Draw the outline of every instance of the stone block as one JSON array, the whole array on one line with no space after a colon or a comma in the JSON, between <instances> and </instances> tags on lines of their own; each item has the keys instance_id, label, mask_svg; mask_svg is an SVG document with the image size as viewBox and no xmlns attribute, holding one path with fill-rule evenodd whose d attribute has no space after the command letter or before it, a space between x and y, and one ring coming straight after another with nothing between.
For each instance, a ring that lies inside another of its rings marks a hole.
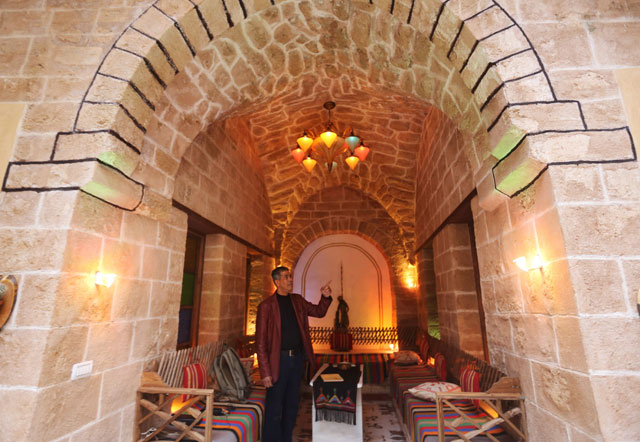
<instances>
[{"instance_id":1,"label":"stone block","mask_svg":"<svg viewBox=\"0 0 640 442\"><path fill-rule=\"evenodd\" d=\"M181 290L181 284L158 282L153 282L151 294L151 301L149 307L149 313L152 317L168 315L177 317L179 309ZM203 299L205 292L203 292Z\"/></svg>"},{"instance_id":2,"label":"stone block","mask_svg":"<svg viewBox=\"0 0 640 442\"><path fill-rule=\"evenodd\" d=\"M30 38L18 37L0 38L0 58L4 61L0 66L0 74L5 75L12 75L19 74L27 56L30 42Z\"/></svg>"},{"instance_id":3,"label":"stone block","mask_svg":"<svg viewBox=\"0 0 640 442\"><path fill-rule=\"evenodd\" d=\"M184 264L184 253L176 252L170 252L168 274L167 279L171 282L175 282L179 283L183 280Z\"/></svg>"},{"instance_id":4,"label":"stone block","mask_svg":"<svg viewBox=\"0 0 640 442\"><path fill-rule=\"evenodd\" d=\"M635 255L640 248L640 236L631 234L640 228L640 211L639 207L620 204L608 204L610 205L586 206L562 206L558 208L559 217L565 240L565 245L568 255Z\"/></svg>"},{"instance_id":5,"label":"stone block","mask_svg":"<svg viewBox=\"0 0 640 442\"><path fill-rule=\"evenodd\" d=\"M521 289L523 293L525 304L525 311L532 313L553 314L565 314L576 315L578 310L571 280L567 261L565 259L546 263L542 271L534 270L526 273L520 272Z\"/></svg>"},{"instance_id":6,"label":"stone block","mask_svg":"<svg viewBox=\"0 0 640 442\"><path fill-rule=\"evenodd\" d=\"M619 164L608 164L602 166L602 170L606 192L609 198L613 200L636 201L640 201L640 170L635 163L621 163Z\"/></svg>"},{"instance_id":7,"label":"stone block","mask_svg":"<svg viewBox=\"0 0 640 442\"><path fill-rule=\"evenodd\" d=\"M113 288L108 288L95 285L95 278L94 273L86 274L74 274L62 273L60 279L55 297L55 306L50 325L59 327L80 324L97 323L109 320L111 313Z\"/></svg>"},{"instance_id":8,"label":"stone block","mask_svg":"<svg viewBox=\"0 0 640 442\"><path fill-rule=\"evenodd\" d=\"M28 78L10 77L0 79L0 99L4 102L26 101L28 102L32 101L36 102L42 99L45 87L45 78L30 77Z\"/></svg>"},{"instance_id":9,"label":"stone block","mask_svg":"<svg viewBox=\"0 0 640 442\"><path fill-rule=\"evenodd\" d=\"M508 376L517 377L520 381L521 388L524 395L528 401L526 406L528 415L529 404L535 402L535 393L531 368L531 361L525 358L520 357L510 353L505 353L504 358L504 369L503 369ZM495 365L495 361L492 360L492 365ZM528 427L530 432L531 427Z\"/></svg>"},{"instance_id":10,"label":"stone block","mask_svg":"<svg viewBox=\"0 0 640 442\"><path fill-rule=\"evenodd\" d=\"M560 366L585 373L587 373L588 369L580 325L580 318L573 316L555 316L553 322L556 333L556 339Z\"/></svg>"},{"instance_id":11,"label":"stone block","mask_svg":"<svg viewBox=\"0 0 640 442\"><path fill-rule=\"evenodd\" d=\"M594 55L596 62L601 65L618 66L637 66L637 58L633 55L636 49L636 41L633 36L640 32L640 22L627 22L622 23L604 22L593 23L589 28L590 37L593 39Z\"/></svg>"},{"instance_id":12,"label":"stone block","mask_svg":"<svg viewBox=\"0 0 640 442\"><path fill-rule=\"evenodd\" d=\"M552 209L535 219L535 229L541 257L545 263L552 260L563 259L567 256L564 244L564 238L557 210ZM533 252L532 250L529 254Z\"/></svg>"},{"instance_id":13,"label":"stone block","mask_svg":"<svg viewBox=\"0 0 640 442\"><path fill-rule=\"evenodd\" d=\"M29 429L28 440L53 440L81 428L96 419L98 411L98 400L100 393L101 375L96 375L73 381L62 382L38 392L37 403L34 416L56 416L63 408L68 414L65 419L35 419Z\"/></svg>"},{"instance_id":14,"label":"stone block","mask_svg":"<svg viewBox=\"0 0 640 442\"><path fill-rule=\"evenodd\" d=\"M571 440L568 435L567 425L564 421L549 413L532 401L527 403L526 409L527 417L527 423L528 435L532 440L549 441L555 440L560 441L560 440L567 441Z\"/></svg>"},{"instance_id":15,"label":"stone block","mask_svg":"<svg viewBox=\"0 0 640 442\"><path fill-rule=\"evenodd\" d=\"M592 380L594 395L597 399L596 406L598 410L598 419L604 440L632 440L637 437L640 427L640 423L637 418L637 411L640 406L640 399L637 394L640 388L640 377L629 374L612 374L610 375L593 375Z\"/></svg>"},{"instance_id":16,"label":"stone block","mask_svg":"<svg viewBox=\"0 0 640 442\"><path fill-rule=\"evenodd\" d=\"M19 193L4 193L0 194L0 206L2 209L0 212L0 224L4 226L17 227L35 226L37 210L41 200L40 194L29 192L21 192Z\"/></svg>"},{"instance_id":17,"label":"stone block","mask_svg":"<svg viewBox=\"0 0 640 442\"><path fill-rule=\"evenodd\" d=\"M122 417L118 412L87 426L80 431L73 434L70 440L72 442L112 442L116 438L120 438L117 440L128 440L133 438L127 438L122 436L123 426ZM132 416L134 412L132 409L128 416ZM128 420L125 425L131 426Z\"/></svg>"},{"instance_id":18,"label":"stone block","mask_svg":"<svg viewBox=\"0 0 640 442\"><path fill-rule=\"evenodd\" d=\"M508 201L509 197L495 188L495 181L491 170L488 174L481 178L481 181L477 182L478 204L482 209L488 212L492 212L501 205Z\"/></svg>"},{"instance_id":19,"label":"stone block","mask_svg":"<svg viewBox=\"0 0 640 442\"><path fill-rule=\"evenodd\" d=\"M2 229L0 232L0 242L6 250L19 251L19 253L6 254L0 254L0 268L9 269L13 272L30 271L45 271L57 270L62 262L65 244L65 235L63 231L57 230L35 230L13 229ZM47 248L47 253L42 253L42 248L45 244Z\"/></svg>"},{"instance_id":20,"label":"stone block","mask_svg":"<svg viewBox=\"0 0 640 442\"><path fill-rule=\"evenodd\" d=\"M178 326L179 322L177 313L174 317L166 317L162 319L158 341L158 351L161 353L165 351L170 351L174 349L177 341L178 333ZM242 323L241 319L239 322Z\"/></svg>"},{"instance_id":21,"label":"stone block","mask_svg":"<svg viewBox=\"0 0 640 442\"><path fill-rule=\"evenodd\" d=\"M589 41L585 27L583 23L576 22L572 23L554 23L534 24L532 23L523 25L524 30L531 40L533 47L537 48L539 54L546 69L551 70L558 68L573 68L592 65L594 61L591 55L591 49L589 45ZM566 49L571 47L571 51Z\"/></svg>"},{"instance_id":22,"label":"stone block","mask_svg":"<svg viewBox=\"0 0 640 442\"><path fill-rule=\"evenodd\" d=\"M549 163L565 162L588 161L596 162L606 160L631 158L631 141L625 129L615 129L603 131L586 131L562 133L553 133L533 135L528 136L525 142L531 156L539 161Z\"/></svg>"},{"instance_id":23,"label":"stone block","mask_svg":"<svg viewBox=\"0 0 640 442\"><path fill-rule=\"evenodd\" d=\"M6 386L20 386L35 389L39 384L42 368L42 363L48 335L50 331L41 329L13 329L5 327L0 335L0 346L3 356L0 360L0 383ZM0 390L4 393L7 390ZM29 370L24 368L29 366ZM29 345L25 345L28 341Z\"/></svg>"},{"instance_id":24,"label":"stone block","mask_svg":"<svg viewBox=\"0 0 640 442\"><path fill-rule=\"evenodd\" d=\"M133 346L131 357L135 360L141 359L145 359L156 356L158 352L158 348L157 348L160 331L161 320L157 319L149 319L147 320L140 320L135 323Z\"/></svg>"},{"instance_id":25,"label":"stone block","mask_svg":"<svg viewBox=\"0 0 640 442\"><path fill-rule=\"evenodd\" d=\"M118 41L117 46L140 55L146 59L164 86L170 84L176 73L165 55L153 39L143 35L129 28L122 35ZM152 101L157 104L155 100L159 100L163 91L162 86L153 75L148 67L143 63L136 65L134 59L128 53L125 57L128 69L124 71L118 70L121 68L118 64L112 57L120 57L119 51L111 51L105 60L106 68L101 68L101 72L107 73L118 72L124 72L126 76L119 78L129 79L133 81L150 100L155 97ZM158 87L161 93L156 93Z\"/></svg>"},{"instance_id":26,"label":"stone block","mask_svg":"<svg viewBox=\"0 0 640 442\"><path fill-rule=\"evenodd\" d=\"M88 327L67 327L65 328L57 328L50 331L47 337L46 345L43 354L42 363L43 369L40 376L39 382L39 386L47 386L62 383L70 378L73 365L84 360L83 358L87 344Z\"/></svg>"},{"instance_id":27,"label":"stone block","mask_svg":"<svg viewBox=\"0 0 640 442\"><path fill-rule=\"evenodd\" d=\"M29 105L22 122L21 129L25 132L41 132L68 131L72 129L78 106L76 103L40 103Z\"/></svg>"},{"instance_id":28,"label":"stone block","mask_svg":"<svg viewBox=\"0 0 640 442\"><path fill-rule=\"evenodd\" d=\"M74 230L70 230L67 234L66 248L62 265L62 270L75 273L93 274L99 268L102 243L102 238L97 235Z\"/></svg>"},{"instance_id":29,"label":"stone block","mask_svg":"<svg viewBox=\"0 0 640 442\"><path fill-rule=\"evenodd\" d=\"M494 290L493 302L496 303L492 306L497 312L505 314L510 313L516 313L523 312L523 297L520 286L518 275L500 275L494 278L493 284Z\"/></svg>"},{"instance_id":30,"label":"stone block","mask_svg":"<svg viewBox=\"0 0 640 442\"><path fill-rule=\"evenodd\" d=\"M35 274L23 276L19 282L19 295L17 298L17 307L13 314L16 327L25 326L45 327L49 325L54 306L55 298L50 294L55 293L58 282L58 277L54 275L42 275Z\"/></svg>"},{"instance_id":31,"label":"stone block","mask_svg":"<svg viewBox=\"0 0 640 442\"><path fill-rule=\"evenodd\" d=\"M139 204L143 197L143 186L113 169L98 163L93 163L94 167L90 179L85 181L81 187L83 191L125 210L134 210Z\"/></svg>"},{"instance_id":32,"label":"stone block","mask_svg":"<svg viewBox=\"0 0 640 442\"><path fill-rule=\"evenodd\" d=\"M36 402L37 393L35 390L14 388L16 389L6 389L0 390L0 401L3 405L3 411L0 415L0 425L3 429L3 438L16 441L25 439L25 429L28 429L32 424L33 414Z\"/></svg>"},{"instance_id":33,"label":"stone block","mask_svg":"<svg viewBox=\"0 0 640 442\"><path fill-rule=\"evenodd\" d=\"M556 351L555 332L553 322L551 316L535 315L524 315L519 317L515 317L511 320L513 328L513 337L516 353L523 357L530 358L538 361L557 362L558 356Z\"/></svg>"},{"instance_id":34,"label":"stone block","mask_svg":"<svg viewBox=\"0 0 640 442\"><path fill-rule=\"evenodd\" d=\"M588 260L570 259L569 263L571 274L571 279L573 284L580 313L585 314L626 313L627 307L623 287L623 277L616 260Z\"/></svg>"},{"instance_id":35,"label":"stone block","mask_svg":"<svg viewBox=\"0 0 640 442\"><path fill-rule=\"evenodd\" d=\"M145 216L130 212L123 215L122 236L123 240L135 243L139 243L149 245L156 245L159 223L156 221Z\"/></svg>"},{"instance_id":36,"label":"stone block","mask_svg":"<svg viewBox=\"0 0 640 442\"><path fill-rule=\"evenodd\" d=\"M157 3L156 6L179 23L181 28L193 49L197 52L209 43L209 38L203 25L198 16L196 9L192 3L186 0L177 1L162 0Z\"/></svg>"},{"instance_id":37,"label":"stone block","mask_svg":"<svg viewBox=\"0 0 640 442\"><path fill-rule=\"evenodd\" d=\"M167 280L168 275L169 257L169 251L164 250L153 247L145 246L143 254L142 271L142 277L146 279L152 279L164 281Z\"/></svg>"},{"instance_id":38,"label":"stone block","mask_svg":"<svg viewBox=\"0 0 640 442\"><path fill-rule=\"evenodd\" d=\"M636 306L640 301L637 297L640 289L640 260L636 259L632 260L623 260L622 265L624 273L624 279L626 283L626 287L629 298L629 305L634 315L636 311Z\"/></svg>"},{"instance_id":39,"label":"stone block","mask_svg":"<svg viewBox=\"0 0 640 442\"><path fill-rule=\"evenodd\" d=\"M597 410L589 376L566 370L549 365L532 362L534 380L536 387L536 400L538 405L562 420L570 422L577 427L590 434L595 434L599 431Z\"/></svg>"},{"instance_id":40,"label":"stone block","mask_svg":"<svg viewBox=\"0 0 640 442\"><path fill-rule=\"evenodd\" d=\"M583 201L599 201L604 199L604 191L600 177L600 168L596 165L565 165L563 166L554 166L550 168L548 173L553 183L553 190L556 201L560 202Z\"/></svg>"},{"instance_id":41,"label":"stone block","mask_svg":"<svg viewBox=\"0 0 640 442\"><path fill-rule=\"evenodd\" d=\"M601 69L592 69L586 66L585 68L556 70L549 72L550 78L557 96L560 99L576 99L580 100L585 99L603 98L617 95L618 89L614 75L611 70Z\"/></svg>"},{"instance_id":42,"label":"stone block","mask_svg":"<svg viewBox=\"0 0 640 442\"><path fill-rule=\"evenodd\" d=\"M152 283L148 281L142 281L135 279L120 277L117 283L114 294L111 315L111 320L118 321L143 318L147 317L149 309L149 303ZM151 316L160 316L160 311L151 311ZM150 304L153 310L156 300Z\"/></svg>"},{"instance_id":43,"label":"stone block","mask_svg":"<svg viewBox=\"0 0 640 442\"><path fill-rule=\"evenodd\" d=\"M583 104L582 108L586 123L588 128L600 128L623 127L629 124L629 120L626 115L623 102L621 98L602 99L597 101L590 101Z\"/></svg>"},{"instance_id":44,"label":"stone block","mask_svg":"<svg viewBox=\"0 0 640 442\"><path fill-rule=\"evenodd\" d=\"M114 130L128 143L134 146L139 150L144 134L145 129L141 122L134 121L126 112L115 103L111 104L94 104L84 102L79 113L76 128L81 131Z\"/></svg>"},{"instance_id":45,"label":"stone block","mask_svg":"<svg viewBox=\"0 0 640 442\"><path fill-rule=\"evenodd\" d=\"M517 103L541 101L553 101L554 98L548 81L546 77L543 73L539 73L504 84L502 92L509 103Z\"/></svg>"},{"instance_id":46,"label":"stone block","mask_svg":"<svg viewBox=\"0 0 640 442\"><path fill-rule=\"evenodd\" d=\"M110 323L92 325L89 330L87 349L86 360L93 360L95 373L111 369L122 365L128 361L130 352L133 332L133 325L128 322L112 322Z\"/></svg>"},{"instance_id":47,"label":"stone block","mask_svg":"<svg viewBox=\"0 0 640 442\"><path fill-rule=\"evenodd\" d=\"M495 350L505 350L509 353L513 353L514 348L513 343L511 324L509 319L507 316L495 315L488 315L485 316L487 336L487 340L489 348Z\"/></svg>"},{"instance_id":48,"label":"stone block","mask_svg":"<svg viewBox=\"0 0 640 442\"><path fill-rule=\"evenodd\" d=\"M142 252L143 246L138 244L134 244L118 240L105 239L102 252L102 256L101 269L106 272L115 273L120 277L125 278L137 278L141 276L142 260Z\"/></svg>"},{"instance_id":49,"label":"stone block","mask_svg":"<svg viewBox=\"0 0 640 442\"><path fill-rule=\"evenodd\" d=\"M77 75L79 76L67 77L48 77L44 94L44 99L47 101L57 101L74 100L81 101L89 86L92 80L92 75Z\"/></svg>"},{"instance_id":50,"label":"stone block","mask_svg":"<svg viewBox=\"0 0 640 442\"><path fill-rule=\"evenodd\" d=\"M637 317L616 317L602 318L593 317L581 319L581 327L590 370L617 371L635 372L640 363L640 356L636 350L640 344L640 324Z\"/></svg>"},{"instance_id":51,"label":"stone block","mask_svg":"<svg viewBox=\"0 0 640 442\"><path fill-rule=\"evenodd\" d=\"M531 186L514 197L508 200L509 218L513 227L517 227L523 224L529 223L536 218L539 214L543 213L555 205L553 190L551 186L550 172L547 171L542 174Z\"/></svg>"},{"instance_id":52,"label":"stone block","mask_svg":"<svg viewBox=\"0 0 640 442\"><path fill-rule=\"evenodd\" d=\"M70 222L70 226L84 231L89 231L96 234L114 238L120 238L123 213L123 211L98 199L84 193L80 192L75 200L75 206L71 209L72 217ZM65 206L54 209L61 210ZM53 207L48 206L53 210Z\"/></svg>"},{"instance_id":53,"label":"stone block","mask_svg":"<svg viewBox=\"0 0 640 442\"><path fill-rule=\"evenodd\" d=\"M136 391L140 384L140 378L142 371L142 362L137 362L126 365L103 372L102 388L100 394L100 417L104 417L111 414L115 411L128 405L135 401Z\"/></svg>"}]
</instances>

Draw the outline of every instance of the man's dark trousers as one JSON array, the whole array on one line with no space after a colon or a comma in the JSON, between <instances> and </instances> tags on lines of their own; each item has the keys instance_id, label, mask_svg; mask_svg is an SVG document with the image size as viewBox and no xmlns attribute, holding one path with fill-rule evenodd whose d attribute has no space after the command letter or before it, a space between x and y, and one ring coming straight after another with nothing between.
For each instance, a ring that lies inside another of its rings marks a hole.
<instances>
[{"instance_id":1,"label":"man's dark trousers","mask_svg":"<svg viewBox=\"0 0 640 442\"><path fill-rule=\"evenodd\" d=\"M272 387L267 389L265 409L265 421L263 431L263 442L292 442L292 434L298 412L299 390L303 372L304 357L300 351L291 356L284 350L280 356L280 367L278 380Z\"/></svg>"}]
</instances>

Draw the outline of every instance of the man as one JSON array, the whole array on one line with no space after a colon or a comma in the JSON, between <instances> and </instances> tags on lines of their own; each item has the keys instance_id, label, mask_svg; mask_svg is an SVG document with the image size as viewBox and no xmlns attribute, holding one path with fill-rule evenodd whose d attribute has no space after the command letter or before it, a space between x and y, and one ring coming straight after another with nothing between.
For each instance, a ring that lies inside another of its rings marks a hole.
<instances>
[{"instance_id":1,"label":"man","mask_svg":"<svg viewBox=\"0 0 640 442\"><path fill-rule=\"evenodd\" d=\"M321 289L322 296L318 304L312 304L298 294L291 293L293 281L289 268L280 266L272 270L272 278L276 288L275 293L261 303L258 307L256 330L257 353L261 378L267 391L262 442L291 442L293 430L297 418L299 389L302 377L305 356L314 369L315 361L309 333L308 316L323 317L332 301L329 283L325 284Z\"/></svg>"}]
</instances>

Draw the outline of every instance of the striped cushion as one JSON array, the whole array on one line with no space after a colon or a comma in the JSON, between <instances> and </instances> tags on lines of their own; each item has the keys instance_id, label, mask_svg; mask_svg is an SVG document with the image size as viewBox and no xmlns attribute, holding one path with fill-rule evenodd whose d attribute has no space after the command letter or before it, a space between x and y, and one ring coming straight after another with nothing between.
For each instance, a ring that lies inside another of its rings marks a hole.
<instances>
[{"instance_id":1,"label":"striped cushion","mask_svg":"<svg viewBox=\"0 0 640 442\"><path fill-rule=\"evenodd\" d=\"M463 368L460 373L460 384L463 392L480 392L480 373L474 369L468 368ZM472 401L477 408L479 405L479 400Z\"/></svg>"},{"instance_id":2,"label":"striped cushion","mask_svg":"<svg viewBox=\"0 0 640 442\"><path fill-rule=\"evenodd\" d=\"M198 362L189 364L183 367L183 379L182 386L186 388L203 389L207 387L207 374L205 366L199 361ZM189 395L182 395L182 401L185 402L192 397Z\"/></svg>"},{"instance_id":3,"label":"striped cushion","mask_svg":"<svg viewBox=\"0 0 640 442\"><path fill-rule=\"evenodd\" d=\"M436 375L440 380L445 381L447 377L445 356L438 352L435 356L435 371Z\"/></svg>"},{"instance_id":4,"label":"striped cushion","mask_svg":"<svg viewBox=\"0 0 640 442\"><path fill-rule=\"evenodd\" d=\"M423 336L419 343L419 354L424 361L427 361L428 356L429 342L426 335L423 335Z\"/></svg>"}]
</instances>

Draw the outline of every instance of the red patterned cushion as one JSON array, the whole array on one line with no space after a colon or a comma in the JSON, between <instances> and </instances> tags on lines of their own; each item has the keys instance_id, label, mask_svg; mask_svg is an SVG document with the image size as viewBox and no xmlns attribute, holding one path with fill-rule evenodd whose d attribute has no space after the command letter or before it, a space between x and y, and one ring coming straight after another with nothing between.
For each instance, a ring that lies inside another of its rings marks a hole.
<instances>
[{"instance_id":1,"label":"red patterned cushion","mask_svg":"<svg viewBox=\"0 0 640 442\"><path fill-rule=\"evenodd\" d=\"M463 392L480 392L480 373L474 369L468 368L462 368L460 375L460 384ZM472 401L477 408L479 405L479 400Z\"/></svg>"},{"instance_id":2,"label":"red patterned cushion","mask_svg":"<svg viewBox=\"0 0 640 442\"><path fill-rule=\"evenodd\" d=\"M207 387L207 374L205 366L200 361L183 366L183 379L182 386L186 388L203 389ZM182 395L182 402L186 401L192 397L189 395Z\"/></svg>"},{"instance_id":3,"label":"red patterned cushion","mask_svg":"<svg viewBox=\"0 0 640 442\"><path fill-rule=\"evenodd\" d=\"M436 353L434 360L435 359L434 369L435 367L435 373L438 378L443 381L446 381L447 376L446 367L446 362L444 357L445 356L440 353Z\"/></svg>"},{"instance_id":4,"label":"red patterned cushion","mask_svg":"<svg viewBox=\"0 0 640 442\"><path fill-rule=\"evenodd\" d=\"M426 382L408 390L412 395L417 397L421 399L435 401L436 397L436 393L441 392L451 392L460 391L460 386L452 383L444 382Z\"/></svg>"}]
</instances>

